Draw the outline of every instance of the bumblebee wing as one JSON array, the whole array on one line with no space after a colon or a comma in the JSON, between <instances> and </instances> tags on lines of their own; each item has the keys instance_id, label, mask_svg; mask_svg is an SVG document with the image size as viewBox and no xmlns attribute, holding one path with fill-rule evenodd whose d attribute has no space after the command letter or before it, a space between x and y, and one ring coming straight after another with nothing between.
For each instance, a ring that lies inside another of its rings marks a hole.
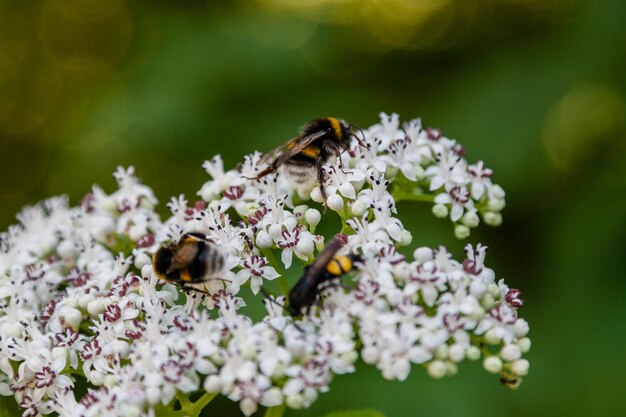
<instances>
[{"instance_id":1,"label":"bumblebee wing","mask_svg":"<svg viewBox=\"0 0 626 417\"><path fill-rule=\"evenodd\" d=\"M172 260L170 268L171 271L185 268L194 260L198 253L199 249L197 245L184 245L179 248L176 252Z\"/></svg>"},{"instance_id":2,"label":"bumblebee wing","mask_svg":"<svg viewBox=\"0 0 626 417\"><path fill-rule=\"evenodd\" d=\"M309 135L296 137L286 142L274 149L264 154L259 160L258 165L269 164L278 167L294 156L301 152L314 141L328 132L325 131L319 131Z\"/></svg>"},{"instance_id":3,"label":"bumblebee wing","mask_svg":"<svg viewBox=\"0 0 626 417\"><path fill-rule=\"evenodd\" d=\"M320 253L314 263L310 266L305 275L308 279L314 279L322 273L325 269L327 265L344 245L346 241L340 237L334 237L324 248Z\"/></svg>"}]
</instances>

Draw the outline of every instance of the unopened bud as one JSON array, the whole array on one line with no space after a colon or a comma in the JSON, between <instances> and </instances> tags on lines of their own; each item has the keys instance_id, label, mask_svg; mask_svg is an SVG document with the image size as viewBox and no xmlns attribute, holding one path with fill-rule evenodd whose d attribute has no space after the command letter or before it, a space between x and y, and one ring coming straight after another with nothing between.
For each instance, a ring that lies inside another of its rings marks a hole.
<instances>
[{"instance_id":1,"label":"unopened bud","mask_svg":"<svg viewBox=\"0 0 626 417\"><path fill-rule=\"evenodd\" d=\"M334 211L338 211L342 210L344 206L344 202L343 198L339 195L338 194L334 194L330 196L329 196L327 200L327 205L330 209Z\"/></svg>"},{"instance_id":2,"label":"unopened bud","mask_svg":"<svg viewBox=\"0 0 626 417\"><path fill-rule=\"evenodd\" d=\"M501 225L502 223L502 216L500 213L496 213L490 211L483 214L483 217L486 224L493 227L497 227Z\"/></svg>"},{"instance_id":3,"label":"unopened bud","mask_svg":"<svg viewBox=\"0 0 626 417\"><path fill-rule=\"evenodd\" d=\"M435 217L440 218L446 218L448 215L448 209L445 205L441 204L437 204L433 206L432 211Z\"/></svg>"},{"instance_id":4,"label":"unopened bud","mask_svg":"<svg viewBox=\"0 0 626 417\"><path fill-rule=\"evenodd\" d=\"M308 224L313 228L315 228L319 223L321 219L321 214L318 209L310 208L305 212L305 219Z\"/></svg>"},{"instance_id":5,"label":"unopened bud","mask_svg":"<svg viewBox=\"0 0 626 417\"><path fill-rule=\"evenodd\" d=\"M447 367L445 362L440 360L435 360L428 364L427 369L428 374L433 378L437 379L441 378L446 375L447 371Z\"/></svg>"},{"instance_id":6,"label":"unopened bud","mask_svg":"<svg viewBox=\"0 0 626 417\"><path fill-rule=\"evenodd\" d=\"M490 373L495 374L500 372L502 368L502 362L500 358L496 356L490 356L485 359L483 363L483 366L486 371Z\"/></svg>"},{"instance_id":7,"label":"unopened bud","mask_svg":"<svg viewBox=\"0 0 626 417\"><path fill-rule=\"evenodd\" d=\"M460 240L466 239L470 235L470 231L469 227L466 226L461 224L457 224L455 227L454 232L455 237Z\"/></svg>"}]
</instances>

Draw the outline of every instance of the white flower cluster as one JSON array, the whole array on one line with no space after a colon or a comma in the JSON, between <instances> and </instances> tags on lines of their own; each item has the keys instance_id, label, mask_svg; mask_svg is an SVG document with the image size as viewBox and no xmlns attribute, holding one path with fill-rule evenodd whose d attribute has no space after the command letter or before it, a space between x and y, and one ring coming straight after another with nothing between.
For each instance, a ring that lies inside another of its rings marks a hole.
<instances>
[{"instance_id":1,"label":"white flower cluster","mask_svg":"<svg viewBox=\"0 0 626 417\"><path fill-rule=\"evenodd\" d=\"M399 250L413 239L398 217L395 202L402 198L435 202L435 213L456 222L456 234L465 237L478 223L478 213L488 224L499 224L505 193L490 181L491 172L481 164L469 165L461 157L461 146L432 129L422 129L418 119L400 126L397 116L382 115L380 123L362 132L365 147L356 143L336 161L329 161L325 167L327 207L339 214L348 240L342 251L360 256L344 286L328 285L319 291L324 295L297 319L283 312L284 296L266 300L267 316L257 323L243 313L240 289L248 285L256 296L266 280L280 279L282 287L289 287L279 270L293 266L295 257L308 265L324 246L324 237L314 233L322 218L318 202L322 202L320 189L298 189L281 170L259 180L252 180L260 170L258 153L246 156L238 169L225 171L219 155L203 165L212 178L198 191L201 200L190 206L183 196L170 200L171 217L162 222L155 211L156 200L151 190L137 181L132 168L114 173L120 188L109 196L96 186L78 207L70 207L65 197L54 198L24 209L18 216L19 224L0 235L0 394L14 396L27 417L54 412L61 416L152 416L175 407L193 407L186 396L196 392L219 393L237 402L247 416L262 406L306 407L329 388L333 375L351 372L358 357L378 368L386 379L406 379L412 364L422 364L433 378L454 374L462 359L482 359L486 371L502 374L503 382L514 386L528 371L528 361L521 357L530 347L527 323L516 314L523 301L484 265L486 247L466 245L466 259L457 263L445 248L418 248L408 260ZM216 244L224 259L223 268L197 292L185 293L175 285L161 281L153 271L152 256L159 247L192 232L204 234ZM78 399L74 388L80 384L88 392ZM273 260L279 253L282 266Z\"/></svg>"}]
</instances>

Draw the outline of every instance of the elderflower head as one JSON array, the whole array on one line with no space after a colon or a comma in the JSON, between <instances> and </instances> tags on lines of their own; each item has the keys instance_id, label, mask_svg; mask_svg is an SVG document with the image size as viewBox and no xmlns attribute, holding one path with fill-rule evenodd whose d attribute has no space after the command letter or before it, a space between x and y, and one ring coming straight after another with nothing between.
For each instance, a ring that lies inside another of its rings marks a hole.
<instances>
[{"instance_id":1,"label":"elderflower head","mask_svg":"<svg viewBox=\"0 0 626 417\"><path fill-rule=\"evenodd\" d=\"M516 381L528 373L529 362L521 356L529 350L528 323L517 315L523 303L518 289L511 289L485 265L486 247L467 245L465 259L455 260L445 247L416 249L411 257L398 250L413 239L399 217L398 200L431 202L466 235L483 219L488 224L500 223L505 191L491 181L492 173L481 161L470 166L462 157L462 147L433 128L423 129L419 119L400 125L399 116L381 114L381 123L364 130L362 139L340 155L342 168L331 160L324 166L328 213L322 217L319 186L305 191L285 179L280 170L261 179L253 179L261 169L258 152L247 156L239 169L226 170L219 155L203 164L211 178L199 189L200 200L190 205L183 195L170 200L171 217L162 220L156 212L154 193L134 176L134 168L116 170L118 189L109 195L96 186L80 205L72 208L65 197L56 197L20 211L17 225L0 234L0 394L13 396L26 415L56 413L63 416L150 415L178 406L186 413L220 394L238 403L246 416L263 406L307 407L330 388L334 375L354 372L357 357L378 368L385 379L405 380L415 364L421 364L434 379L454 374L460 361L482 359L485 370ZM329 285L321 298L297 318L288 315L285 270L311 263L323 247L324 237L316 233L316 226L335 211L348 237L341 253L358 255L345 287ZM157 249L191 232L202 234L219 247L225 262L218 278L208 280L200 291L186 291L158 279L150 260ZM280 280L284 297L268 296L266 317L256 322L241 310L247 303L238 292L247 285L258 298L268 280ZM87 383L87 393L72 391L79 374ZM193 393L203 393L197 404L180 400Z\"/></svg>"}]
</instances>

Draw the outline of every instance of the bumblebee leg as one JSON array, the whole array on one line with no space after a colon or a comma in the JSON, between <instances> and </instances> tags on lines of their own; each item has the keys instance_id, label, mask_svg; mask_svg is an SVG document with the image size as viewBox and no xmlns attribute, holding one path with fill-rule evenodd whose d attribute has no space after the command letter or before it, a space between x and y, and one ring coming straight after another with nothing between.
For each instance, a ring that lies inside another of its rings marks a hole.
<instances>
[{"instance_id":1,"label":"bumblebee leg","mask_svg":"<svg viewBox=\"0 0 626 417\"><path fill-rule=\"evenodd\" d=\"M210 295L207 291L194 287L185 284L181 284L181 287L184 292L188 295L189 295L193 293L200 293L204 295Z\"/></svg>"},{"instance_id":2,"label":"bumblebee leg","mask_svg":"<svg viewBox=\"0 0 626 417\"><path fill-rule=\"evenodd\" d=\"M318 158L316 164L317 176L319 177L317 178L319 185L321 194L323 198L324 202L324 209L325 211L327 206L326 199L327 201L327 196L324 184L325 182L325 175L326 177L323 167L323 163L324 161L320 158Z\"/></svg>"},{"instance_id":3,"label":"bumblebee leg","mask_svg":"<svg viewBox=\"0 0 626 417\"><path fill-rule=\"evenodd\" d=\"M271 173L276 171L277 167L276 167L272 165L270 166L259 173L254 177L244 177L244 178L252 180L259 180L264 177Z\"/></svg>"}]
</instances>

